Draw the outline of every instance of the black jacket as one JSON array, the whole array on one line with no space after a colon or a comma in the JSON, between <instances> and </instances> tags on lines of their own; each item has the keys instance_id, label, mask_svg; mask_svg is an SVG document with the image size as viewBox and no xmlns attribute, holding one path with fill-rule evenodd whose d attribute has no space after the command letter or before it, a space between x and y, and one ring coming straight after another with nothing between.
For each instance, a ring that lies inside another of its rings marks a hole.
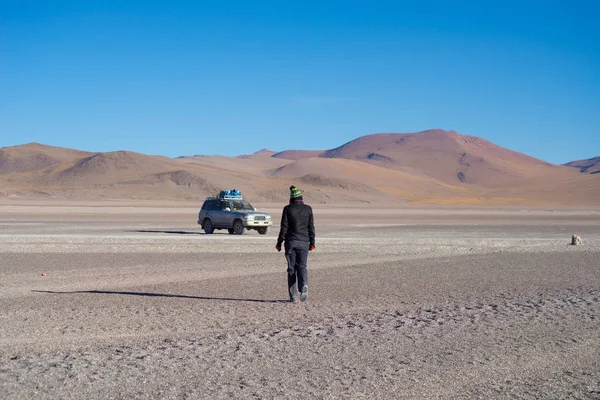
<instances>
[{"instance_id":1,"label":"black jacket","mask_svg":"<svg viewBox=\"0 0 600 400\"><path fill-rule=\"evenodd\" d=\"M279 246L284 240L288 242L296 240L299 241L309 242L311 246L315 246L315 232L312 208L304 203L299 202L290 204L284 207L282 215L280 231L277 242Z\"/></svg>"}]
</instances>

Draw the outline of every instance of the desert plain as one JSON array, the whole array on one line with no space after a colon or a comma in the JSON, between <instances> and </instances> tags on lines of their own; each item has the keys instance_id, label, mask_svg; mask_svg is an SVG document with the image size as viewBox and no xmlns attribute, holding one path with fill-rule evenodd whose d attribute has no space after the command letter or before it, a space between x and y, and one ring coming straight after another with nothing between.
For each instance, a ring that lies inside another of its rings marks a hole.
<instances>
[{"instance_id":1,"label":"desert plain","mask_svg":"<svg viewBox=\"0 0 600 400\"><path fill-rule=\"evenodd\" d=\"M318 249L309 256L309 300L305 303L287 303L285 257L274 248L282 204L260 204L257 208L271 212L276 222L269 235L232 236L222 231L205 236L196 222L197 202L174 202L15 200L7 199L0 203L0 393L1 399L216 398L395 399L549 398L600 399L600 209L587 207L452 207L434 206L314 205ZM571 234L581 235L583 246L569 246Z\"/></svg>"}]
</instances>

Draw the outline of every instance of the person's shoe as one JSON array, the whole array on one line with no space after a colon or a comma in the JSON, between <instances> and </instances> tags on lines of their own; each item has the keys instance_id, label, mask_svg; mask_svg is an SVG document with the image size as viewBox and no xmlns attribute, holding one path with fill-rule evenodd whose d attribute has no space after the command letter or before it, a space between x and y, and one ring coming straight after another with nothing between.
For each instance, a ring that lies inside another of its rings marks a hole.
<instances>
[{"instance_id":1,"label":"person's shoe","mask_svg":"<svg viewBox=\"0 0 600 400\"><path fill-rule=\"evenodd\" d=\"M300 301L303 302L305 302L307 300L308 296L308 288L305 284L305 286L303 286L300 297Z\"/></svg>"},{"instance_id":2,"label":"person's shoe","mask_svg":"<svg viewBox=\"0 0 600 400\"><path fill-rule=\"evenodd\" d=\"M296 296L290 296L290 302L294 303L298 303L296 302L298 301Z\"/></svg>"}]
</instances>

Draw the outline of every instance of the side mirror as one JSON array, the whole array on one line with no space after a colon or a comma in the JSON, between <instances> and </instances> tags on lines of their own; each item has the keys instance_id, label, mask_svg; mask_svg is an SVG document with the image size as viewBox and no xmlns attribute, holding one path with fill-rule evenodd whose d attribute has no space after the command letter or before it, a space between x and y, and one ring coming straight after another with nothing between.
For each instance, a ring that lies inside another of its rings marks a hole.
<instances>
[{"instance_id":1,"label":"side mirror","mask_svg":"<svg viewBox=\"0 0 600 400\"><path fill-rule=\"evenodd\" d=\"M229 212L232 210L228 207L225 207L223 210L224 211Z\"/></svg>"},{"instance_id":2,"label":"side mirror","mask_svg":"<svg viewBox=\"0 0 600 400\"><path fill-rule=\"evenodd\" d=\"M253 207L253 211L257 211L257 208L255 207Z\"/></svg>"}]
</instances>

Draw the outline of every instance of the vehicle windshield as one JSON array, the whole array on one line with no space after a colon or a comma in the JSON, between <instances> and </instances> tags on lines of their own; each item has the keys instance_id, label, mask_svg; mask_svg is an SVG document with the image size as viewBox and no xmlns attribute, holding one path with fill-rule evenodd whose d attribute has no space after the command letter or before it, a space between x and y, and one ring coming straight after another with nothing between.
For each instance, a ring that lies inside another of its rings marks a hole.
<instances>
[{"instance_id":1,"label":"vehicle windshield","mask_svg":"<svg viewBox=\"0 0 600 400\"><path fill-rule=\"evenodd\" d=\"M231 211L253 211L254 209L253 207L248 201L244 200L228 200L228 201Z\"/></svg>"}]
</instances>

